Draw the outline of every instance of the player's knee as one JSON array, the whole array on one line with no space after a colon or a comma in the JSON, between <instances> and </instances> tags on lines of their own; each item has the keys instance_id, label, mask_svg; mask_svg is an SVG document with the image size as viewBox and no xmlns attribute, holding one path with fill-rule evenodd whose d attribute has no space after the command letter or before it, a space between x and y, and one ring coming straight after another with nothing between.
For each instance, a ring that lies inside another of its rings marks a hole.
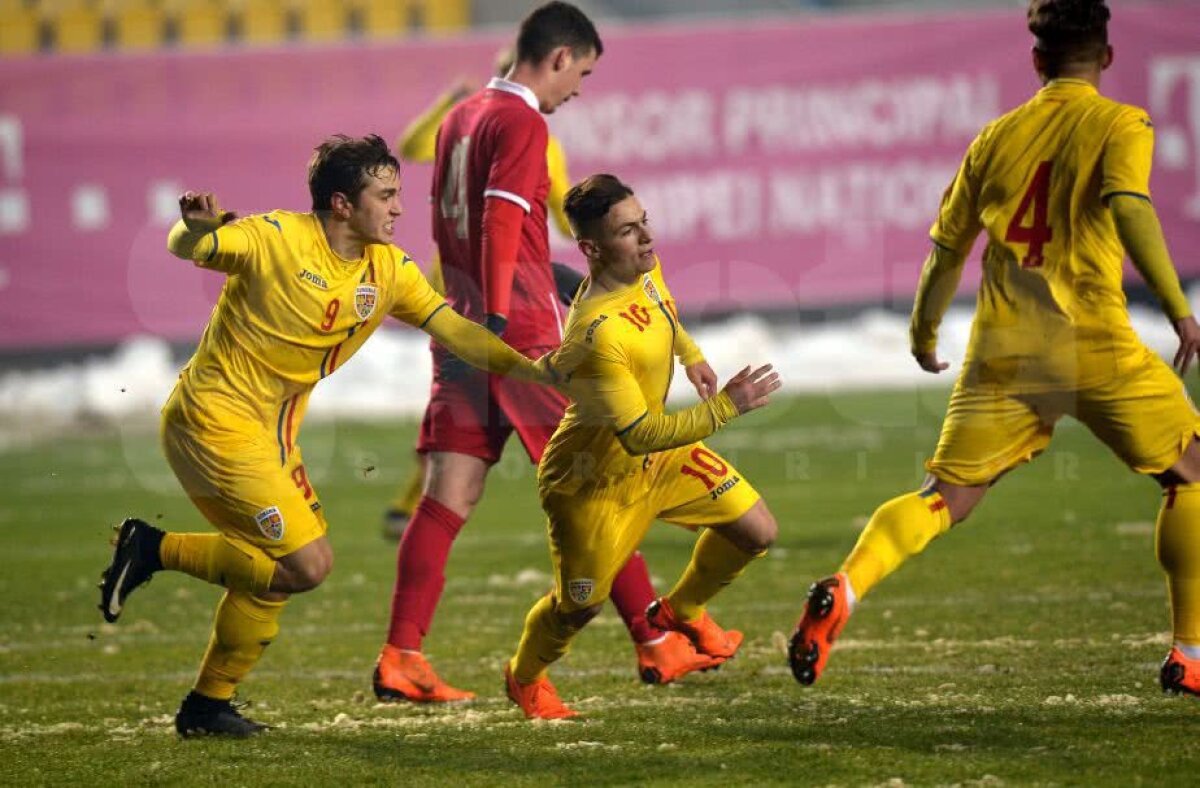
<instances>
[{"instance_id":1,"label":"player's knee","mask_svg":"<svg viewBox=\"0 0 1200 788\"><path fill-rule=\"evenodd\" d=\"M1179 459L1165 472L1153 476L1163 488L1184 484L1194 484L1200 481L1200 442L1193 438Z\"/></svg>"},{"instance_id":2,"label":"player's knee","mask_svg":"<svg viewBox=\"0 0 1200 788\"><path fill-rule=\"evenodd\" d=\"M947 483L940 480L935 480L933 486L942 497L945 502L952 523L957 524L966 520L982 500L988 489L988 485L963 486Z\"/></svg>"},{"instance_id":3,"label":"player's knee","mask_svg":"<svg viewBox=\"0 0 1200 788\"><path fill-rule=\"evenodd\" d=\"M302 556L296 556L294 560L290 561L287 568L289 591L293 593L301 593L313 590L322 584L331 572L333 567L333 555L331 551L325 550L317 550Z\"/></svg>"},{"instance_id":4,"label":"player's knee","mask_svg":"<svg viewBox=\"0 0 1200 788\"><path fill-rule=\"evenodd\" d=\"M764 502L760 500L730 528L726 529L721 533L740 549L751 554L759 554L769 549L778 537L778 523Z\"/></svg>"},{"instance_id":5,"label":"player's knee","mask_svg":"<svg viewBox=\"0 0 1200 788\"><path fill-rule=\"evenodd\" d=\"M763 552L770 548L778 538L778 522L764 504L759 518L760 522L752 535L754 542L754 552Z\"/></svg>"},{"instance_id":6,"label":"player's knee","mask_svg":"<svg viewBox=\"0 0 1200 788\"><path fill-rule=\"evenodd\" d=\"M301 593L313 590L320 586L328 576L332 568L332 562L302 566L295 576L295 585L297 593Z\"/></svg>"},{"instance_id":7,"label":"player's knee","mask_svg":"<svg viewBox=\"0 0 1200 788\"><path fill-rule=\"evenodd\" d=\"M448 461L438 457L432 461L429 471L424 493L438 502L465 517L472 511L482 497L485 488L486 474L486 466L480 461L468 464Z\"/></svg>"}]
</instances>

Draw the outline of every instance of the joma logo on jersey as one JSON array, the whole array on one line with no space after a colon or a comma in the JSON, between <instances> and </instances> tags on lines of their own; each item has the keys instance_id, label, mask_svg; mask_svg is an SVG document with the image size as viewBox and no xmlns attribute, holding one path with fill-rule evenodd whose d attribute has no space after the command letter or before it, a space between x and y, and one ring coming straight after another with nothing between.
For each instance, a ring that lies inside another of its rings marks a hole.
<instances>
[{"instance_id":1,"label":"joma logo on jersey","mask_svg":"<svg viewBox=\"0 0 1200 788\"><path fill-rule=\"evenodd\" d=\"M609 318L607 315L602 314L592 322L586 331L585 340L588 343L592 343L596 329L605 321Z\"/></svg>"},{"instance_id":2,"label":"joma logo on jersey","mask_svg":"<svg viewBox=\"0 0 1200 788\"><path fill-rule=\"evenodd\" d=\"M741 481L739 476L733 476L715 488L710 493L711 499L715 500L718 498Z\"/></svg>"},{"instance_id":3,"label":"joma logo on jersey","mask_svg":"<svg viewBox=\"0 0 1200 788\"><path fill-rule=\"evenodd\" d=\"M324 278L305 269L297 274L298 278L306 281L322 289L328 289L328 284Z\"/></svg>"},{"instance_id":4,"label":"joma logo on jersey","mask_svg":"<svg viewBox=\"0 0 1200 788\"><path fill-rule=\"evenodd\" d=\"M378 287L373 284L361 284L357 286L355 294L355 308L358 318L363 321L367 320L373 313L376 307L378 292Z\"/></svg>"}]
</instances>

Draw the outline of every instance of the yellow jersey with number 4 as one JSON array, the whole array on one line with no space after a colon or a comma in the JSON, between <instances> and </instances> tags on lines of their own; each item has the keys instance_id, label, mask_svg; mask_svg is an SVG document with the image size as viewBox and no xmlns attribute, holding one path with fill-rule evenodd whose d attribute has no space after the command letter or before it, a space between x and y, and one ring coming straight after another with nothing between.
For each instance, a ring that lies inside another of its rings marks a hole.
<instances>
[{"instance_id":1,"label":"yellow jersey with number 4","mask_svg":"<svg viewBox=\"0 0 1200 788\"><path fill-rule=\"evenodd\" d=\"M1106 202L1118 193L1148 199L1154 128L1145 110L1106 99L1086 80L1053 79L1029 101L986 126L970 146L930 233L934 243L966 254L981 230L988 234L975 319L963 371L965 385L1028 392L1082 388L1104 383L1137 367L1149 354L1130 326L1122 284L1123 250Z\"/></svg>"},{"instance_id":2,"label":"yellow jersey with number 4","mask_svg":"<svg viewBox=\"0 0 1200 788\"><path fill-rule=\"evenodd\" d=\"M661 267L657 260L654 269L624 288L596 296L577 299L567 318L562 343L552 362L555 369L565 380L564 388L573 400L544 452L537 475L542 492L571 493L582 488L610 484L642 470L644 458L629 455L617 437L649 415L663 413L677 358L685 366L703 361L702 353L680 324L674 302L662 276Z\"/></svg>"},{"instance_id":3,"label":"yellow jersey with number 4","mask_svg":"<svg viewBox=\"0 0 1200 788\"><path fill-rule=\"evenodd\" d=\"M331 250L318 218L314 214L277 211L239 220L210 233L197 246L193 256L198 266L226 273L227 280L196 351L180 374L172 416L198 427L256 424L280 431L280 445L292 446L311 387L345 363L389 314L410 325L421 326L446 303L433 291L411 257L392 245L368 245L359 260L345 260Z\"/></svg>"}]
</instances>

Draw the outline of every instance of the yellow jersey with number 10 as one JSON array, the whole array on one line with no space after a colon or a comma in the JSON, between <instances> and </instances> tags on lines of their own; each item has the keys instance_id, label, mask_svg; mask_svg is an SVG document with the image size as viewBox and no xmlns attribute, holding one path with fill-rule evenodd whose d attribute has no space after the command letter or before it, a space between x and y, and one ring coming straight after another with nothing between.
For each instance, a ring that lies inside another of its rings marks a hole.
<instances>
[{"instance_id":1,"label":"yellow jersey with number 10","mask_svg":"<svg viewBox=\"0 0 1200 788\"><path fill-rule=\"evenodd\" d=\"M1122 284L1123 249L1105 201L1122 192L1148 199L1154 129L1145 111L1107 99L1085 80L1052 80L1029 101L985 127L971 145L945 197L930 236L938 245L966 253L981 230L988 234L975 319L962 377L964 385L1027 392L1082 388L1104 383L1136 367L1148 353L1130 326Z\"/></svg>"},{"instance_id":2,"label":"yellow jersey with number 10","mask_svg":"<svg viewBox=\"0 0 1200 788\"><path fill-rule=\"evenodd\" d=\"M703 361L703 355L680 323L674 301L662 277L661 267L657 259L654 269L623 288L600 295L577 299L568 316L561 345L554 358L554 367L566 380L565 389L573 400L544 452L538 471L539 488L568 495L583 488L609 485L643 469L643 458L629 455L618 439L618 434L634 426L647 415L663 413L677 358L685 366Z\"/></svg>"}]
</instances>

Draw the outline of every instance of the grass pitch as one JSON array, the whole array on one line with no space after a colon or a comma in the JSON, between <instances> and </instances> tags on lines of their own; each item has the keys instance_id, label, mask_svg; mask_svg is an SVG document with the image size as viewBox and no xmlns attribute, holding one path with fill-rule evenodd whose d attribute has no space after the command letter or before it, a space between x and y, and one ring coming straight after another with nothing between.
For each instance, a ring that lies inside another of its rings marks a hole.
<instances>
[{"instance_id":1,"label":"grass pitch","mask_svg":"<svg viewBox=\"0 0 1200 788\"><path fill-rule=\"evenodd\" d=\"M380 512L411 463L412 424L340 424L305 428L305 457L330 519L337 567L324 588L295 598L283 616L281 634L242 690L253 717L278 727L251 741L177 740L170 722L202 655L218 590L181 575L163 574L133 596L118 626L102 624L94 584L109 555L108 525L132 513L179 531L206 527L180 492L146 429L74 438L0 456L0 559L0 724L1 782L11 784L218 784L222 785L419 784L811 784L816 785L1195 784L1198 700L1163 696L1156 685L1157 667L1169 644L1164 582L1152 553L1158 487L1129 473L1077 423L1063 422L1050 452L998 485L975 515L882 584L856 611L819 685L802 689L788 672L783 649L810 581L833 570L877 504L916 485L938 430L946 391L790 398L741 421L711 441L761 490L782 525L779 545L711 606L717 620L748 635L739 657L721 670L666 687L641 686L626 633L611 609L590 625L553 674L561 693L586 716L579 722L530 724L504 697L500 672L529 606L550 584L550 565L531 471L515 443L492 477L484 503L457 542L427 652L443 676L481 696L470 706L376 705L368 681L384 631L394 567L394 547L379 537ZM660 524L643 546L659 589L667 589L691 553L692 534Z\"/></svg>"}]
</instances>

